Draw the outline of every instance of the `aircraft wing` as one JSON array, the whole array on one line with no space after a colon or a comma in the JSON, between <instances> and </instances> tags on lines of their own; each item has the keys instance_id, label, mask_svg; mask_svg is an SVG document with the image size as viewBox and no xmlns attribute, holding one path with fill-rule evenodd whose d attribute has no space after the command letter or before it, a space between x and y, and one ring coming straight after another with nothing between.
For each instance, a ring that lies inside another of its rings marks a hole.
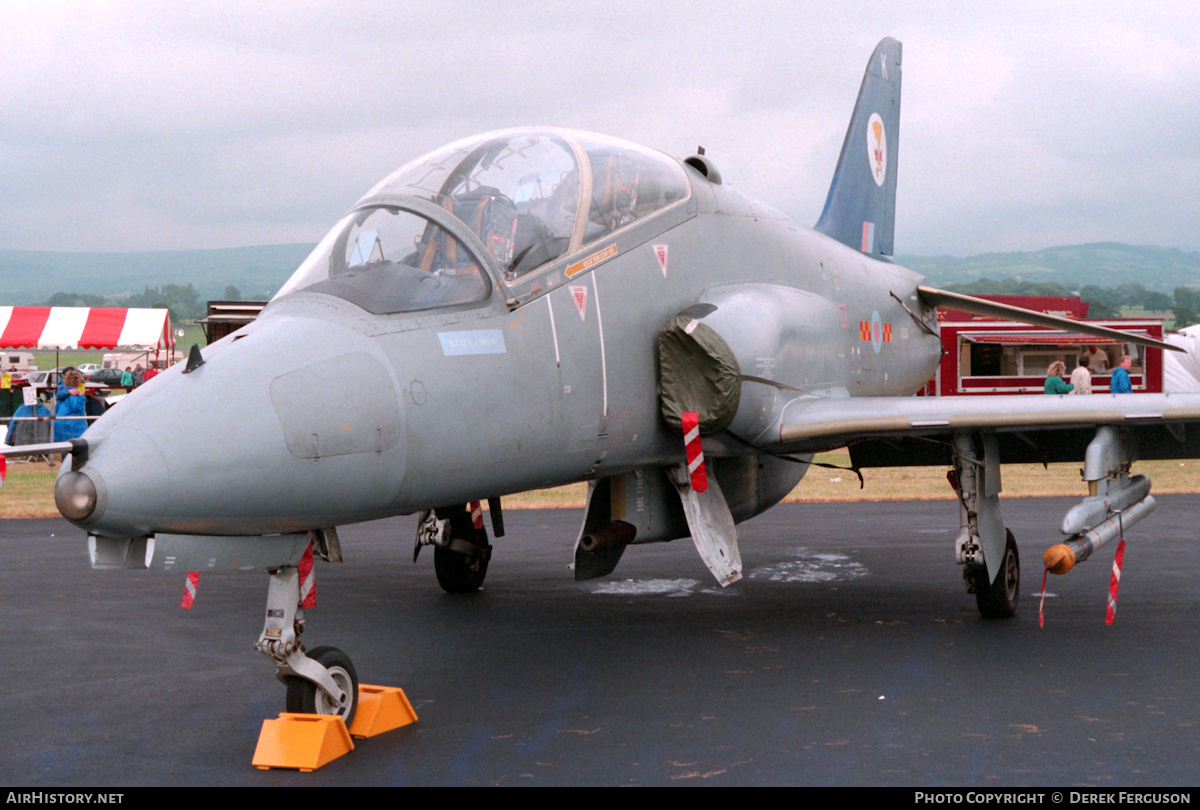
<instances>
[{"instance_id":1,"label":"aircraft wing","mask_svg":"<svg viewBox=\"0 0 1200 810\"><path fill-rule=\"evenodd\" d=\"M1042 326L1050 329L1087 334L1111 339L1116 342L1132 343L1174 352L1187 353L1183 347L1167 342L1091 323L1044 313L964 294L951 292L926 286L918 286L917 293L928 304L939 308L959 311L983 317Z\"/></svg>"},{"instance_id":2,"label":"aircraft wing","mask_svg":"<svg viewBox=\"0 0 1200 810\"><path fill-rule=\"evenodd\" d=\"M778 436L762 437L753 444L771 452L809 452L849 445L855 466L919 466L947 463L950 458L949 439L957 431L995 434L1000 442L1000 457L1005 463L1026 462L1080 461L1098 425L1121 427L1132 438L1135 458L1200 458L1200 394L1112 394L1080 396L1012 396L797 398L786 405L778 422Z\"/></svg>"}]
</instances>

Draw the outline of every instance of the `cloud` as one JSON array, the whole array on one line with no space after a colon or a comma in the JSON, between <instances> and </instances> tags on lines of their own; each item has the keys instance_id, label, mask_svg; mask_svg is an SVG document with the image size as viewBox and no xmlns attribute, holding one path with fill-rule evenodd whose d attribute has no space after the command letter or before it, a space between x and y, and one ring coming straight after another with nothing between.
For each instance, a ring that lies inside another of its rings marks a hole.
<instances>
[{"instance_id":1,"label":"cloud","mask_svg":"<svg viewBox=\"0 0 1200 810\"><path fill-rule=\"evenodd\" d=\"M703 143L730 184L808 223L820 212L867 57L878 38L892 34L904 42L904 108L901 118L897 249L902 252L974 252L1104 238L1198 249L1195 137L1200 118L1195 76L1200 65L1200 26L1191 5L1173 2L1135 9L1113 3L1009 3L993 9L949 2L822 4L789 3L457 2L436 3L8 3L0 50L0 177L0 247L127 250L202 247L317 240L342 211L384 174L417 155L467 134L516 125L557 124L627 137L683 158Z\"/></svg>"}]
</instances>

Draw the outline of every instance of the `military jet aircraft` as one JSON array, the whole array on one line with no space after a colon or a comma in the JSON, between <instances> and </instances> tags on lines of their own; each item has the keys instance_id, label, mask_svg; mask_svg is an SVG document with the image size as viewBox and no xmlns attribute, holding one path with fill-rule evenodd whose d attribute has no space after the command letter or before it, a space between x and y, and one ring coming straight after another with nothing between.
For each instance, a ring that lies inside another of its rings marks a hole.
<instances>
[{"instance_id":1,"label":"military jet aircraft","mask_svg":"<svg viewBox=\"0 0 1200 810\"><path fill-rule=\"evenodd\" d=\"M438 582L450 593L480 588L493 550L478 504L489 502L494 535L503 535L501 497L536 488L588 481L588 500L573 558L576 580L607 575L630 546L690 536L722 585L741 576L735 524L772 507L801 481L815 452L849 445L854 467L936 464L952 466L962 507L955 557L983 615L1004 617L1016 611L1020 577L1018 549L999 512L1000 462L1083 460L1090 494L1071 514L1059 568L1080 560L1113 534L1104 526L1150 512L1149 482L1129 473L1135 457L1199 457L1200 397L1156 395L1068 397L917 397L942 355L934 310L945 307L1171 349L1150 339L941 291L892 262L901 69L901 43L885 38L871 56L823 212L812 229L732 189L704 150L684 161L604 135L550 128L511 129L460 140L400 168L369 191L325 237L254 322L138 388L75 441L12 452L71 451L54 488L58 508L87 535L92 566L186 572L241 568L270 571L265 624L256 647L274 662L291 710L353 715L358 679L349 656L335 648L304 646L303 556L340 561L337 526L402 514L421 513L415 553L431 545ZM311 381L337 371L336 396L314 398Z\"/></svg>"}]
</instances>

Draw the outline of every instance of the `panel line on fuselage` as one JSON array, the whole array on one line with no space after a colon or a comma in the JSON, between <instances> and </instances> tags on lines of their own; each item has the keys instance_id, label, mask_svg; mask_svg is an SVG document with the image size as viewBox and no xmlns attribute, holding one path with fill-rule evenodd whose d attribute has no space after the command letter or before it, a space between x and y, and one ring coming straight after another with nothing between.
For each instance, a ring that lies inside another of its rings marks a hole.
<instances>
[{"instance_id":1,"label":"panel line on fuselage","mask_svg":"<svg viewBox=\"0 0 1200 810\"><path fill-rule=\"evenodd\" d=\"M599 339L600 354L602 369L602 425L601 435L607 435L608 403L607 376L605 346L602 317L598 291L597 274L592 271L591 276L595 305Z\"/></svg>"},{"instance_id":2,"label":"panel line on fuselage","mask_svg":"<svg viewBox=\"0 0 1200 810\"><path fill-rule=\"evenodd\" d=\"M550 294L543 297L547 303L554 347L556 363L556 367L561 367L561 360L556 327Z\"/></svg>"}]
</instances>

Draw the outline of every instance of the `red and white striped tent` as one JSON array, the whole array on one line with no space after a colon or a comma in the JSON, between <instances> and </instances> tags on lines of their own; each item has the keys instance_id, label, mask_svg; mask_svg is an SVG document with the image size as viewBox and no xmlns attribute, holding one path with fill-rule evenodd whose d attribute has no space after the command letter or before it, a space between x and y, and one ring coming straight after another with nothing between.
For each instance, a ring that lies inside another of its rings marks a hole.
<instances>
[{"instance_id":1,"label":"red and white striped tent","mask_svg":"<svg viewBox=\"0 0 1200 810\"><path fill-rule=\"evenodd\" d=\"M59 307L0 307L0 349L34 348L43 349L101 349L132 348L162 350L175 348L168 309Z\"/></svg>"}]
</instances>

